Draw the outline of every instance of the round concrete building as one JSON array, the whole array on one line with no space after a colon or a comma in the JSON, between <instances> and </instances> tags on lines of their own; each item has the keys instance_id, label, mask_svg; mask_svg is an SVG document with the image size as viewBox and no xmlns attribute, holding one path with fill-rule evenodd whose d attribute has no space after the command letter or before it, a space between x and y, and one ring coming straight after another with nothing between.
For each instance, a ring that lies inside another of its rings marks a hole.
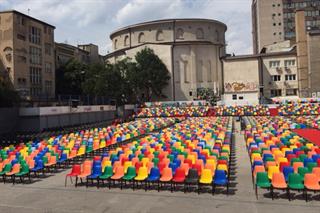
<instances>
[{"instance_id":1,"label":"round concrete building","mask_svg":"<svg viewBox=\"0 0 320 213\"><path fill-rule=\"evenodd\" d=\"M217 95L221 95L223 84L222 64L221 57L225 56L225 33L227 29L226 25L216 20L204 19L166 19L141 23L125 27L117 30L110 34L110 38L112 41L113 51L106 56L107 60L112 63L125 57L133 58L137 52L146 47L152 49L166 65L170 73L171 78L168 86L164 91L168 101L172 100L177 101L193 100L197 98L197 90L204 88L212 89Z\"/></svg>"}]
</instances>

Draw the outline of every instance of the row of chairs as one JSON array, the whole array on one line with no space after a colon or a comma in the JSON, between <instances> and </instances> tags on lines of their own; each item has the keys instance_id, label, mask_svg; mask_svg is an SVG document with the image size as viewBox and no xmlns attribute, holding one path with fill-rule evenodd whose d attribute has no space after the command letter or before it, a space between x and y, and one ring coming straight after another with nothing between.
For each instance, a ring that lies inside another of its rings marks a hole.
<instances>
[{"instance_id":1,"label":"row of chairs","mask_svg":"<svg viewBox=\"0 0 320 213\"><path fill-rule=\"evenodd\" d=\"M309 143L288 129L289 124L285 122L283 118L276 117L272 118L262 117L247 117L243 119L247 127L245 133L247 143L247 147L252 167L252 177L257 198L258 198L258 188L265 188L271 191L272 200L274 197L274 189L286 190L289 201L291 199L290 190L300 190L304 191L306 202L308 198L308 191L320 192L320 149L315 145Z\"/></svg>"},{"instance_id":2,"label":"row of chairs","mask_svg":"<svg viewBox=\"0 0 320 213\"><path fill-rule=\"evenodd\" d=\"M75 165L70 173L65 177L76 177L76 187L79 180L86 179L86 185L96 179L98 188L101 182L107 181L109 186L117 184L122 188L128 181L134 189L138 183L144 183L145 189L153 183L158 185L158 190L164 185L171 184L171 191L175 190L177 185L184 185L184 192L192 185L198 185L198 191L200 194L203 185L212 187L212 194L215 190L215 186L226 186L228 191L229 187L230 161L230 148L232 128L232 118L188 118L187 120L172 127L162 130L161 132L150 135L128 144L116 150L104 154L102 158L96 157L93 163L89 161L85 161L83 165Z\"/></svg>"},{"instance_id":3,"label":"row of chairs","mask_svg":"<svg viewBox=\"0 0 320 213\"><path fill-rule=\"evenodd\" d=\"M25 173L28 167L29 172L33 172L37 178L40 173L56 171L57 166L63 166L62 169L69 165L69 163L76 163L80 161L90 154L106 148L115 144L120 144L124 141L127 141L135 137L171 124L175 122L175 120L171 118L158 118L156 119L142 120L126 123L120 125L99 129L97 128L89 130L72 133L65 135L53 136L48 139L44 139L40 141L34 141L24 144L23 142L16 146L12 145L0 149L0 174L3 176L4 183L7 176L13 177L17 174L21 172ZM130 131L135 133L129 134Z\"/></svg>"}]
</instances>

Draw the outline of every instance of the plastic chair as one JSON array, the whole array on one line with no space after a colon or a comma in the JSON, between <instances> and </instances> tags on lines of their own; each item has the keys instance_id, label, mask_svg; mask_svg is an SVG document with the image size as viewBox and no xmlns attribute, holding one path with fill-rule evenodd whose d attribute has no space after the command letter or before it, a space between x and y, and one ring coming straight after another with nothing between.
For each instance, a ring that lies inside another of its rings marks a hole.
<instances>
[{"instance_id":1,"label":"plastic chair","mask_svg":"<svg viewBox=\"0 0 320 213\"><path fill-rule=\"evenodd\" d=\"M294 169L294 172L297 173L298 173L298 168L303 167L304 167L304 166L302 162L294 162L292 165Z\"/></svg>"},{"instance_id":2,"label":"plastic chair","mask_svg":"<svg viewBox=\"0 0 320 213\"><path fill-rule=\"evenodd\" d=\"M124 182L124 186L126 186L126 182L129 181L129 182L134 180L134 179L136 176L136 171L135 167L131 166L130 165L127 169L127 171L123 178L122 179ZM134 182L133 184L133 189L134 187Z\"/></svg>"},{"instance_id":3,"label":"plastic chair","mask_svg":"<svg viewBox=\"0 0 320 213\"><path fill-rule=\"evenodd\" d=\"M81 165L77 164L75 165L73 165L71 172L66 175L65 180L65 188L67 184L67 177L70 177L71 184L72 182L72 177L75 177L81 174Z\"/></svg>"},{"instance_id":4,"label":"plastic chair","mask_svg":"<svg viewBox=\"0 0 320 213\"><path fill-rule=\"evenodd\" d=\"M22 166L18 163L17 163L13 165L12 170L6 173L5 174L4 178L3 180L5 184L6 180L6 176L10 176L13 184L14 184L14 178L15 174L19 173L20 171L20 167Z\"/></svg>"},{"instance_id":5,"label":"plastic chair","mask_svg":"<svg viewBox=\"0 0 320 213\"><path fill-rule=\"evenodd\" d=\"M13 182L15 182L15 177L19 177L21 182L23 183L24 181L24 177L28 176L30 184L31 182L30 171L29 166L25 163L23 164L22 164L20 169L19 173L18 173L14 175L14 179Z\"/></svg>"},{"instance_id":6,"label":"plastic chair","mask_svg":"<svg viewBox=\"0 0 320 213\"><path fill-rule=\"evenodd\" d=\"M147 181L147 188L150 188L150 183L158 182L158 190L159 192L160 183L159 185L160 174L160 170L156 167L155 167L151 168L151 170L149 176L146 181Z\"/></svg>"},{"instance_id":7,"label":"plastic chair","mask_svg":"<svg viewBox=\"0 0 320 213\"><path fill-rule=\"evenodd\" d=\"M286 167L283 168L283 173L286 181L288 181L289 174L294 173L294 168L290 166Z\"/></svg>"},{"instance_id":8,"label":"plastic chair","mask_svg":"<svg viewBox=\"0 0 320 213\"><path fill-rule=\"evenodd\" d=\"M319 183L320 181L320 167L317 167L313 168L313 169L312 173L316 175L318 179Z\"/></svg>"},{"instance_id":9,"label":"plastic chair","mask_svg":"<svg viewBox=\"0 0 320 213\"><path fill-rule=\"evenodd\" d=\"M139 168L138 174L134 179L137 184L137 189L138 187L138 182L142 182L146 180L148 177L148 168L145 166L143 166ZM146 189L147 185L146 187L146 181L145 184L145 191Z\"/></svg>"},{"instance_id":10,"label":"plastic chair","mask_svg":"<svg viewBox=\"0 0 320 213\"><path fill-rule=\"evenodd\" d=\"M305 191L305 198L307 202L308 200L308 193L307 195L308 190L311 191L315 191L313 192L320 191L320 185L318 179L318 178L315 174L309 173L311 174L306 174L304 180L304 185L306 190Z\"/></svg>"},{"instance_id":11,"label":"plastic chair","mask_svg":"<svg viewBox=\"0 0 320 213\"><path fill-rule=\"evenodd\" d=\"M102 174L99 176L98 181L98 188L100 185L100 181L101 179L103 185L104 183L105 179L106 180L109 182L108 186L109 184L109 189L110 187L110 179L113 175L113 167L111 166L106 166Z\"/></svg>"},{"instance_id":12,"label":"plastic chair","mask_svg":"<svg viewBox=\"0 0 320 213\"><path fill-rule=\"evenodd\" d=\"M309 168L303 167L299 167L298 169L298 173L302 178L303 181L305 174L310 173L308 169Z\"/></svg>"},{"instance_id":13,"label":"plastic chair","mask_svg":"<svg viewBox=\"0 0 320 213\"><path fill-rule=\"evenodd\" d=\"M272 185L271 190L271 194L273 200L274 197L274 189L286 190L287 188L287 186L284 174L282 173L273 173L272 181L271 182Z\"/></svg>"},{"instance_id":14,"label":"plastic chair","mask_svg":"<svg viewBox=\"0 0 320 213\"><path fill-rule=\"evenodd\" d=\"M102 173L102 169L101 164L97 164L99 165L95 165L92 170L92 172L88 177L87 175L86 187L88 187L88 183L90 179L92 182L93 185L93 181L98 179L99 177ZM98 188L98 183L97 186Z\"/></svg>"},{"instance_id":15,"label":"plastic chair","mask_svg":"<svg viewBox=\"0 0 320 213\"><path fill-rule=\"evenodd\" d=\"M227 174L224 170L218 170L218 168L215 172L213 183L212 195L213 193L214 195L216 186L227 186L227 194L229 194L229 183L228 179Z\"/></svg>"},{"instance_id":16,"label":"plastic chair","mask_svg":"<svg viewBox=\"0 0 320 213\"><path fill-rule=\"evenodd\" d=\"M186 176L185 169L181 167L179 167L176 171L176 172L173 177L172 182L173 180L173 188L171 188L171 191L176 190L177 183L178 184L183 184L186 178ZM184 187L184 192L185 190L185 185Z\"/></svg>"},{"instance_id":17,"label":"plastic chair","mask_svg":"<svg viewBox=\"0 0 320 213\"><path fill-rule=\"evenodd\" d=\"M268 169L268 177L271 181L272 180L273 174L274 173L279 173L280 171L278 166L270 166Z\"/></svg>"},{"instance_id":18,"label":"plastic chair","mask_svg":"<svg viewBox=\"0 0 320 213\"><path fill-rule=\"evenodd\" d=\"M121 180L124 175L124 167L120 165L121 166L116 167L115 173L114 174L111 178L111 180L113 180L115 186L115 181L120 181L120 186L122 190L122 182Z\"/></svg>"},{"instance_id":19,"label":"plastic chair","mask_svg":"<svg viewBox=\"0 0 320 213\"><path fill-rule=\"evenodd\" d=\"M291 173L290 175L289 173L288 184L288 198L290 202L291 199L290 194L290 190L303 190L304 188L303 179L300 175L295 173Z\"/></svg>"},{"instance_id":20,"label":"plastic chair","mask_svg":"<svg viewBox=\"0 0 320 213\"><path fill-rule=\"evenodd\" d=\"M264 172L258 172L257 175L255 185L255 192L257 200L258 198L258 187L261 188L270 189L271 185L270 181L269 180L268 173Z\"/></svg>"},{"instance_id":21,"label":"plastic chair","mask_svg":"<svg viewBox=\"0 0 320 213\"><path fill-rule=\"evenodd\" d=\"M172 182L171 181L173 177L172 173L172 169L168 167L166 167L165 169L164 167L162 174L160 178L160 186L161 188L163 183L164 184L170 182ZM172 187L172 183L171 183L171 187Z\"/></svg>"},{"instance_id":22,"label":"plastic chair","mask_svg":"<svg viewBox=\"0 0 320 213\"><path fill-rule=\"evenodd\" d=\"M91 173L92 166L89 164L86 165L83 165L83 171L79 174L81 175L77 175L76 178L76 182L75 186L77 187L78 179L79 177L82 184L82 178L87 178Z\"/></svg>"}]
</instances>

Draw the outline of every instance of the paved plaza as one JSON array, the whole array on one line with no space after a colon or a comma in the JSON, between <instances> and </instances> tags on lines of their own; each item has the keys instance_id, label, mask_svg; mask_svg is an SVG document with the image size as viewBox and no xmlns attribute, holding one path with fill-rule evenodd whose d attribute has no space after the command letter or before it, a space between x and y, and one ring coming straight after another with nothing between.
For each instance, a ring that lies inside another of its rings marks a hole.
<instances>
[{"instance_id":1,"label":"paved plaza","mask_svg":"<svg viewBox=\"0 0 320 213\"><path fill-rule=\"evenodd\" d=\"M69 181L67 187L64 186L65 175L69 172L69 170L54 174L55 175L40 179L31 184L0 184L0 212L16 212L33 213L44 212L48 213L73 212L105 212L116 213L120 212L141 213L151 212L154 213L172 212L176 213L197 212L201 213L210 212L221 212L225 213L232 212L289 212L293 213L298 212L319 212L320 207L319 196L315 197L319 200L310 201L306 203L302 196L298 195L294 200L289 202L286 197L281 194L280 198L271 199L269 193L265 190L259 190L259 200L256 200L250 174L250 166L249 159L245 146L244 139L239 130L240 124L236 122L235 129L235 156L234 169L231 176L230 193L228 197L224 191L217 190L214 196L209 193L202 193L199 195L195 192L191 192L187 193L179 192L162 191L150 190L146 192L142 189L137 190L113 188L110 190L106 187L97 189L95 186L80 186L76 188Z\"/></svg>"}]
</instances>

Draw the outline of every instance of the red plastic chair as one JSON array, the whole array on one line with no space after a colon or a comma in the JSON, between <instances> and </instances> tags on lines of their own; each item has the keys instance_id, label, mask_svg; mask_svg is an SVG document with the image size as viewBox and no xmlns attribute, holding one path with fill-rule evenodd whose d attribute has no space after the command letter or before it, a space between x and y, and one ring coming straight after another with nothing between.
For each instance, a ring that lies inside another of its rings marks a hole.
<instances>
[{"instance_id":1,"label":"red plastic chair","mask_svg":"<svg viewBox=\"0 0 320 213\"><path fill-rule=\"evenodd\" d=\"M180 167L176 170L176 171L174 176L172 180L173 182L173 187L171 187L171 191L176 190L176 185L179 184L183 184L186 178L186 173L184 168ZM184 185L184 192L186 188Z\"/></svg>"},{"instance_id":2,"label":"red plastic chair","mask_svg":"<svg viewBox=\"0 0 320 213\"><path fill-rule=\"evenodd\" d=\"M198 172L199 177L201 174L202 168L200 164L194 164L192 167L192 168L197 170Z\"/></svg>"},{"instance_id":3,"label":"red plastic chair","mask_svg":"<svg viewBox=\"0 0 320 213\"><path fill-rule=\"evenodd\" d=\"M290 164L290 162L280 162L280 171L283 172L283 168L286 167L292 166Z\"/></svg>"},{"instance_id":4,"label":"red plastic chair","mask_svg":"<svg viewBox=\"0 0 320 213\"><path fill-rule=\"evenodd\" d=\"M71 183L73 183L72 181L72 177L76 177L81 174L81 165L77 164L75 165L73 165L71 172L66 175L65 180L65 188L67 184L67 177L71 177L70 178Z\"/></svg>"}]
</instances>

